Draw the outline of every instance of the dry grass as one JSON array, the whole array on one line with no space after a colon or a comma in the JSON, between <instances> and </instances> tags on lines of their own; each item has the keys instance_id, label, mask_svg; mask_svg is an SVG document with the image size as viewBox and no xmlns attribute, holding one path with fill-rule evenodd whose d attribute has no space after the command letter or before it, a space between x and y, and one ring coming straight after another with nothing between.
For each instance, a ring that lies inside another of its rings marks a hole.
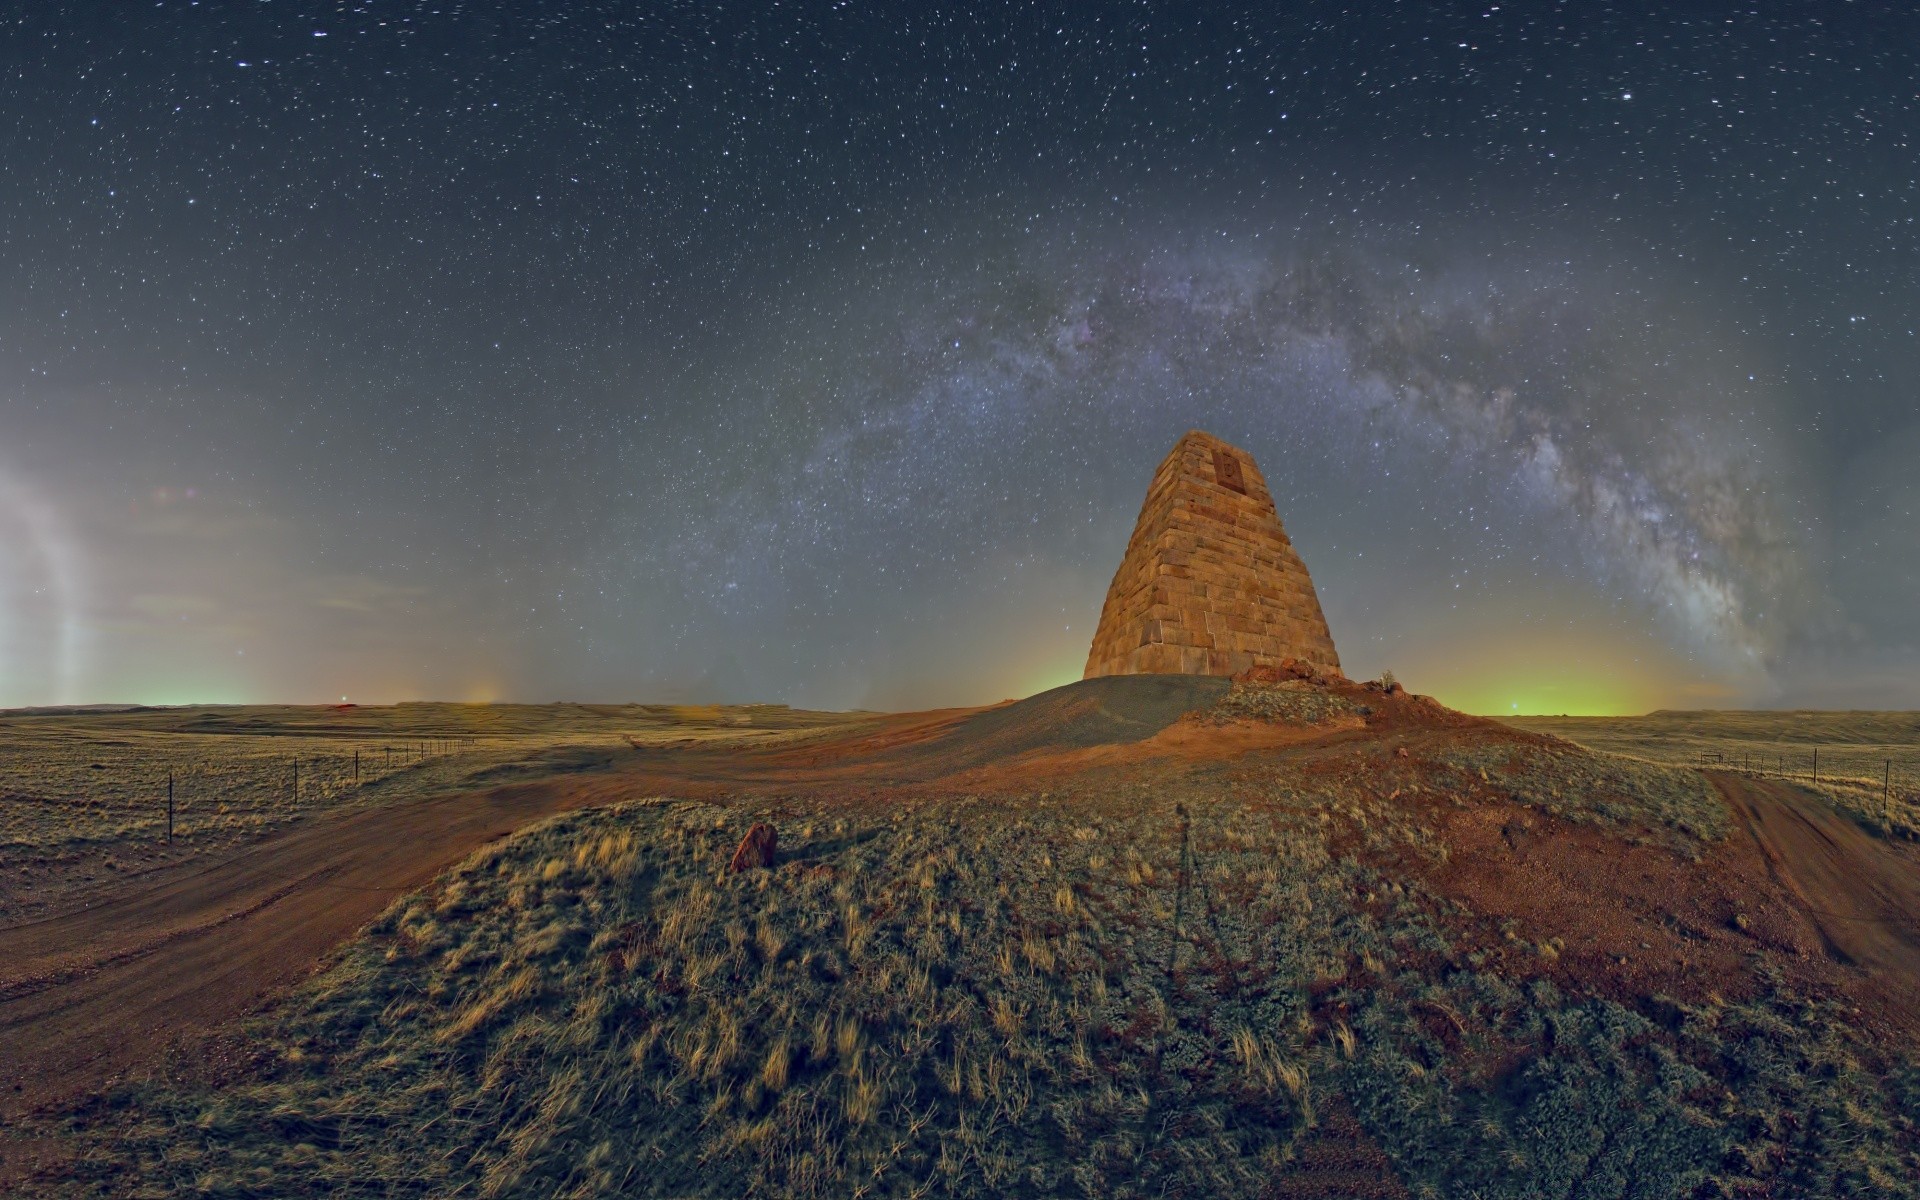
<instances>
[{"instance_id":1,"label":"dry grass","mask_svg":"<svg viewBox=\"0 0 1920 1200\"><path fill-rule=\"evenodd\" d=\"M1723 838L1729 826L1728 814L1700 773L1644 759L1591 751L1576 745L1478 741L1455 744L1435 753L1433 761L1452 771L1451 790L1465 792L1483 787L1570 820L1607 823L1629 828L1641 836L1652 834L1680 848Z\"/></svg>"},{"instance_id":2,"label":"dry grass","mask_svg":"<svg viewBox=\"0 0 1920 1200\"><path fill-rule=\"evenodd\" d=\"M1418 1196L1920 1195L1919 1072L1910 1059L1862 1044L1833 1005L1780 990L1747 1004L1639 1009L1503 974L1449 941L1446 899L1374 872L1340 845L1390 845L1440 855L1426 807L1518 785L1543 807L1680 848L1719 836L1712 798L1672 772L1559 751L1443 763L1342 749L1299 761L1186 775L1138 773L1057 792L859 807L810 801L715 804L651 800L555 818L482 852L390 910L328 970L249 1028L259 1067L233 1085L131 1084L69 1117L84 1163L58 1190L91 1195L456 1196L1257 1196L1296 1159L1323 1097L1342 1094ZM731 876L724 865L742 831L756 819L778 824L784 861L774 870ZM1382 794L1396 771L1425 780L1426 798Z\"/></svg>"},{"instance_id":3,"label":"dry grass","mask_svg":"<svg viewBox=\"0 0 1920 1200\"><path fill-rule=\"evenodd\" d=\"M1504 719L1511 725L1564 738L1599 751L1660 764L1746 771L1814 788L1839 807L1855 814L1871 827L1890 828L1910 837L1920 837L1920 713L1880 712L1817 712L1663 711L1639 717L1603 718L1532 717Z\"/></svg>"},{"instance_id":4,"label":"dry grass","mask_svg":"<svg viewBox=\"0 0 1920 1200\"><path fill-rule=\"evenodd\" d=\"M1326 861L1310 822L1259 818L1203 831L1215 877L1187 889L1185 926L1173 929L1178 851L1161 811L1080 815L1092 837L981 799L866 821L821 814L779 870L732 877L721 872L748 815L708 805L652 803L562 818L463 865L432 892L398 906L274 1028L278 1077L219 1102L306 1115L331 1083L355 1082L303 1121L375 1135L352 1153L312 1156L314 1190L351 1189L355 1180L498 1195L674 1194L1009 1194L1112 1190L1141 1175L1243 1192L1286 1153L1304 1123L1305 1069L1267 1041L1246 1062L1233 1058L1233 1038L1249 1029L1293 1028L1307 982L1339 966L1328 945L1273 943L1266 930L1337 906L1344 873ZM272 1138L249 1163L193 1153L192 1176L234 1180L286 1169L286 1147ZM1284 973L1295 999L1222 1001L1221 989L1253 962ZM1138 886L1091 861L1114 839L1159 861ZM179 1158L178 1126L144 1128L161 1160ZM425 1113L460 1152L439 1160L425 1154ZM1154 1148L1177 1131L1182 1160L1163 1163Z\"/></svg>"}]
</instances>

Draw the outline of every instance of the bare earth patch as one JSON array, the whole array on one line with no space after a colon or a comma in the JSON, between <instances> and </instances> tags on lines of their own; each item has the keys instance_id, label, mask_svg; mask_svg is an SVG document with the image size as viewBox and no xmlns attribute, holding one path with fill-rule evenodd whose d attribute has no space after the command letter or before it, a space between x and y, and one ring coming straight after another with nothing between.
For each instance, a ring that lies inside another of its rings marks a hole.
<instances>
[{"instance_id":1,"label":"bare earth patch","mask_svg":"<svg viewBox=\"0 0 1920 1200\"><path fill-rule=\"evenodd\" d=\"M532 806L425 851L433 827L481 802L453 800L406 831L407 894L358 902L372 925L333 954L296 947L287 961L321 970L254 1013L156 1058L139 1048L123 1081L20 1116L12 1176L50 1194L496 1195L1581 1196L1916 1194L1920 1168L1910 927L1894 922L1912 884L1910 856L1792 792L1754 791L1478 720L1381 687L1153 683L1106 680L987 710L877 718L762 743L647 745L520 792ZM0 1021L117 971L100 970L0 1001ZM278 900L246 919L260 947L302 923ZM729 870L751 827L777 830L766 865ZM487 842L542 809L562 812ZM1864 936L1834 922L1883 921Z\"/></svg>"}]
</instances>

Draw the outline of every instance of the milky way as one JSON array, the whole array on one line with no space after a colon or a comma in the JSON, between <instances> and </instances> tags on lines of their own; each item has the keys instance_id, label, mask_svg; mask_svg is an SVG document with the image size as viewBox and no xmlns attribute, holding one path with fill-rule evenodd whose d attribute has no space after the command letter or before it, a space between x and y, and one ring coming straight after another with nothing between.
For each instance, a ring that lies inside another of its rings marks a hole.
<instances>
[{"instance_id":1,"label":"milky way","mask_svg":"<svg viewBox=\"0 0 1920 1200\"><path fill-rule=\"evenodd\" d=\"M1920 453L1916 18L1878 5L1789 14L1442 4L1357 17L1335 6L728 6L238 5L166 3L104 19L94 6L40 6L8 31L0 252L0 704L122 699L716 698L875 706L985 701L1074 677L1153 466L1186 428L1205 428L1252 451L1319 586L1346 664L1489 705L1920 704L1920 534L1912 455Z\"/></svg>"},{"instance_id":2,"label":"milky way","mask_svg":"<svg viewBox=\"0 0 1920 1200\"><path fill-rule=\"evenodd\" d=\"M977 284L928 297L900 280L841 320L832 355L786 347L809 370L758 382L769 414L812 399L813 436L755 461L773 461L772 478L728 492L714 509L695 510L667 559L695 562L713 608L753 613L739 593L788 595L800 609L827 613L851 590L871 588L875 559L919 580L958 589L1007 539L983 543L974 531L986 519L1032 552L1093 566L1116 550L1111 526L1075 540L1075 529L1117 511L1146 478L1140 468L1107 478L1129 447L1160 448L1190 424L1230 430L1262 459L1283 507L1320 521L1319 541L1336 536L1340 507L1353 493L1386 487L1411 503L1448 511L1438 528L1480 551L1489 546L1614 589L1719 672L1763 673L1782 649L1785 623L1814 600L1787 480L1772 484L1763 394L1732 363L1691 371L1672 362L1701 344L1648 332L1646 301L1593 302L1608 280L1572 278L1564 264L1421 268L1327 247L1274 248L1224 239L1208 248L1011 253ZM1483 498L1476 518L1454 509L1463 495ZM1378 548L1391 555L1401 535L1382 534ZM892 321L858 309L897 309Z\"/></svg>"}]
</instances>

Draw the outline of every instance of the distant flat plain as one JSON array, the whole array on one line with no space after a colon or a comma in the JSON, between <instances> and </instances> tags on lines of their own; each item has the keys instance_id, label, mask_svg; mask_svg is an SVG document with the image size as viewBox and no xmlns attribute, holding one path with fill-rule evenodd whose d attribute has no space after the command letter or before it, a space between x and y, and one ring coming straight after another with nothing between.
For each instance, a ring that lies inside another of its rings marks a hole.
<instances>
[{"instance_id":1,"label":"distant flat plain","mask_svg":"<svg viewBox=\"0 0 1920 1200\"><path fill-rule=\"evenodd\" d=\"M412 703L389 706L255 706L133 707L0 711L0 926L79 904L132 875L219 857L270 834L326 814L420 801L434 796L592 768L630 747L791 738L860 721L863 715L801 712L776 705L752 706ZM174 806L171 838L167 829L170 780Z\"/></svg>"},{"instance_id":2,"label":"distant flat plain","mask_svg":"<svg viewBox=\"0 0 1920 1200\"><path fill-rule=\"evenodd\" d=\"M1920 712L1876 711L1660 711L1633 717L1502 717L1506 724L1563 738L1593 749L1671 765L1737 770L1812 787L1836 806L1870 822L1887 823L1910 836L1920 835Z\"/></svg>"}]
</instances>

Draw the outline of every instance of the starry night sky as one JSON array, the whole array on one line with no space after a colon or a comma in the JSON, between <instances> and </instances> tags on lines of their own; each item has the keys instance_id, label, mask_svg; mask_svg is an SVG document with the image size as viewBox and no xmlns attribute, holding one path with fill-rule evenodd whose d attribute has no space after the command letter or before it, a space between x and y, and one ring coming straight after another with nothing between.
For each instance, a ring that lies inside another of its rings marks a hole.
<instances>
[{"instance_id":1,"label":"starry night sky","mask_svg":"<svg viewBox=\"0 0 1920 1200\"><path fill-rule=\"evenodd\" d=\"M1893 4L1110 5L305 3L34 4L0 34L0 704L386 699L775 700L815 706L911 707L993 701L1075 679L1152 469L1184 429L1205 428L1252 452L1315 579L1349 674L1392 670L1411 687L1476 711L1638 711L1660 706L1920 706L1920 20Z\"/></svg>"}]
</instances>

